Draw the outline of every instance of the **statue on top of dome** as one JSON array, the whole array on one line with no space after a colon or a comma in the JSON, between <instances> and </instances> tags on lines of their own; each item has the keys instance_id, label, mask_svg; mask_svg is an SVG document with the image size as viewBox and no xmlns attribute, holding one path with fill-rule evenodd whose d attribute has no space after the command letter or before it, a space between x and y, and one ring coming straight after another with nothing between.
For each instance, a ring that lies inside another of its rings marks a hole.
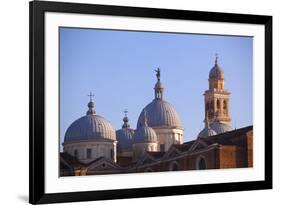
<instances>
[{"instance_id":1,"label":"statue on top of dome","mask_svg":"<svg viewBox=\"0 0 281 205\"><path fill-rule=\"evenodd\" d=\"M159 81L160 79L160 68L159 67L153 71L157 72L156 73L156 76Z\"/></svg>"}]
</instances>

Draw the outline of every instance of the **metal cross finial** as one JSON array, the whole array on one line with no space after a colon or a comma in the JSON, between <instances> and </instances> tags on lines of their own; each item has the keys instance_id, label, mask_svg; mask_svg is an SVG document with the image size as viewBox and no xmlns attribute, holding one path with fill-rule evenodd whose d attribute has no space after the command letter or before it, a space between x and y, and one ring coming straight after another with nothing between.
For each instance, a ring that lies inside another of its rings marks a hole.
<instances>
[{"instance_id":1,"label":"metal cross finial","mask_svg":"<svg viewBox=\"0 0 281 205\"><path fill-rule=\"evenodd\" d=\"M215 60L215 64L217 64L218 58L218 53L215 53L215 58L216 56Z\"/></svg>"},{"instance_id":2,"label":"metal cross finial","mask_svg":"<svg viewBox=\"0 0 281 205\"><path fill-rule=\"evenodd\" d=\"M126 109L124 110L125 116L126 118L127 116L128 110Z\"/></svg>"},{"instance_id":3,"label":"metal cross finial","mask_svg":"<svg viewBox=\"0 0 281 205\"><path fill-rule=\"evenodd\" d=\"M88 95L90 98L91 103L92 101L92 97L94 96L91 91L89 95Z\"/></svg>"}]
</instances>

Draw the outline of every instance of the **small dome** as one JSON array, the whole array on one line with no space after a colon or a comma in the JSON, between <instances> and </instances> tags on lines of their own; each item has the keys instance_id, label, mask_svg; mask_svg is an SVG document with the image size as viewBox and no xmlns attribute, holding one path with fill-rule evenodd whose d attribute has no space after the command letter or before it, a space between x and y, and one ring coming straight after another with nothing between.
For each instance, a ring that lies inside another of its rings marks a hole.
<instances>
[{"instance_id":1,"label":"small dome","mask_svg":"<svg viewBox=\"0 0 281 205\"><path fill-rule=\"evenodd\" d=\"M220 68L218 64L214 64L216 65L210 70L209 75L209 79L224 79L224 73L222 69Z\"/></svg>"},{"instance_id":2,"label":"small dome","mask_svg":"<svg viewBox=\"0 0 281 205\"><path fill-rule=\"evenodd\" d=\"M233 129L228 125L224 123L218 122L212 122L214 123L210 124L210 128L212 129L218 134L230 131Z\"/></svg>"},{"instance_id":3,"label":"small dome","mask_svg":"<svg viewBox=\"0 0 281 205\"><path fill-rule=\"evenodd\" d=\"M217 134L214 130L209 127L206 127L201 131L200 132L198 135L198 138L202 138L212 136Z\"/></svg>"},{"instance_id":4,"label":"small dome","mask_svg":"<svg viewBox=\"0 0 281 205\"><path fill-rule=\"evenodd\" d=\"M161 80L157 81L157 83L155 85L154 89L164 89L164 88L163 84L159 81Z\"/></svg>"},{"instance_id":5,"label":"small dome","mask_svg":"<svg viewBox=\"0 0 281 205\"><path fill-rule=\"evenodd\" d=\"M146 110L148 121L148 126L151 127L171 126L174 127L182 128L182 124L179 115L175 109L171 104L164 100L160 99L155 99L143 109L138 119L137 126L138 127L140 127L144 117L144 110Z\"/></svg>"},{"instance_id":6,"label":"small dome","mask_svg":"<svg viewBox=\"0 0 281 205\"><path fill-rule=\"evenodd\" d=\"M117 143L117 147L119 151L121 151L128 150L128 151L132 149L132 144L133 140L134 130L129 128L123 128L116 131Z\"/></svg>"},{"instance_id":7,"label":"small dome","mask_svg":"<svg viewBox=\"0 0 281 205\"><path fill-rule=\"evenodd\" d=\"M85 140L110 140L115 141L116 139L116 135L115 130L110 123L104 118L98 115L93 114L89 114L87 115L82 117L72 123L68 128L65 134L64 142L80 141Z\"/></svg>"},{"instance_id":8,"label":"small dome","mask_svg":"<svg viewBox=\"0 0 281 205\"><path fill-rule=\"evenodd\" d=\"M151 127L146 126L142 126L138 128L137 129L135 132L134 136L133 140L134 138L134 143L147 142L157 142L157 136L155 132Z\"/></svg>"},{"instance_id":9,"label":"small dome","mask_svg":"<svg viewBox=\"0 0 281 205\"><path fill-rule=\"evenodd\" d=\"M210 70L209 75L209 79L219 79L223 80L224 78L224 74L223 69L221 69L217 62L218 62L218 56L216 53L215 63L214 67Z\"/></svg>"}]
</instances>

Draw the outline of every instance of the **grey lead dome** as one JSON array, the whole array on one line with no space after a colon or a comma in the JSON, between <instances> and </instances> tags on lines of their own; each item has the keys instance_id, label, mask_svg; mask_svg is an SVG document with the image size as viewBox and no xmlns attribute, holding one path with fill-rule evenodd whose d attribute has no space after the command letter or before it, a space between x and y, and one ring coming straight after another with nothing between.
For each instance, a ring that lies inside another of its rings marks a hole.
<instances>
[{"instance_id":1,"label":"grey lead dome","mask_svg":"<svg viewBox=\"0 0 281 205\"><path fill-rule=\"evenodd\" d=\"M205 127L198 135L198 138L202 138L216 135L217 134L214 130L209 127Z\"/></svg>"},{"instance_id":2,"label":"grey lead dome","mask_svg":"<svg viewBox=\"0 0 281 205\"><path fill-rule=\"evenodd\" d=\"M214 123L210 124L210 128L212 129L218 134L230 131L233 129L228 125L224 123L218 122L212 122Z\"/></svg>"},{"instance_id":3,"label":"grey lead dome","mask_svg":"<svg viewBox=\"0 0 281 205\"><path fill-rule=\"evenodd\" d=\"M175 109L171 104L164 100L160 99L155 99L145 107L142 111L138 119L137 126L138 127L140 127L144 117L144 110L146 110L146 114L148 119L148 123L147 121L149 127L157 127L166 126L182 128L182 124L179 115Z\"/></svg>"},{"instance_id":4,"label":"grey lead dome","mask_svg":"<svg viewBox=\"0 0 281 205\"><path fill-rule=\"evenodd\" d=\"M142 126L138 128L137 129L135 132L134 137L133 139L134 143L153 142L157 142L157 136L155 132L151 127L146 126Z\"/></svg>"},{"instance_id":5,"label":"grey lead dome","mask_svg":"<svg viewBox=\"0 0 281 205\"><path fill-rule=\"evenodd\" d=\"M110 123L104 118L98 115L87 115L85 116L80 118L73 122L69 127L66 132L65 137L65 142L75 141L90 140L105 140L103 139L110 140L116 140L116 134L114 129Z\"/></svg>"},{"instance_id":6,"label":"grey lead dome","mask_svg":"<svg viewBox=\"0 0 281 205\"><path fill-rule=\"evenodd\" d=\"M87 111L87 115L80 118L73 122L68 128L65 134L65 137L64 142L80 141L91 140L108 140L115 141L116 139L116 134L115 130L112 126L111 123L101 116L95 114L94 105L94 104L91 100L88 104L89 110Z\"/></svg>"}]
</instances>

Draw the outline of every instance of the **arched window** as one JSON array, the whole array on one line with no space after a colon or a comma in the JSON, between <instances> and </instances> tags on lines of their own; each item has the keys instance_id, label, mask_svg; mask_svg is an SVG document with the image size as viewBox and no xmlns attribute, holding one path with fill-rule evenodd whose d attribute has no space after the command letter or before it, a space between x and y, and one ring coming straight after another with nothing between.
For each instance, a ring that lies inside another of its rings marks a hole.
<instances>
[{"instance_id":1,"label":"arched window","mask_svg":"<svg viewBox=\"0 0 281 205\"><path fill-rule=\"evenodd\" d=\"M225 99L223 102L223 107L226 111L227 107L227 101Z\"/></svg>"},{"instance_id":2,"label":"arched window","mask_svg":"<svg viewBox=\"0 0 281 205\"><path fill-rule=\"evenodd\" d=\"M210 103L210 110L212 110L213 112L214 106L214 102L213 99Z\"/></svg>"},{"instance_id":3,"label":"arched window","mask_svg":"<svg viewBox=\"0 0 281 205\"><path fill-rule=\"evenodd\" d=\"M207 169L207 167L205 159L201 156L201 157L198 158L196 167L197 167L198 170L202 170Z\"/></svg>"},{"instance_id":4,"label":"arched window","mask_svg":"<svg viewBox=\"0 0 281 205\"><path fill-rule=\"evenodd\" d=\"M223 102L223 110L224 114L227 114L227 108L228 110L227 105L227 101L225 99Z\"/></svg>"},{"instance_id":5,"label":"arched window","mask_svg":"<svg viewBox=\"0 0 281 205\"><path fill-rule=\"evenodd\" d=\"M220 101L221 100L217 99L217 110L220 110Z\"/></svg>"},{"instance_id":6,"label":"arched window","mask_svg":"<svg viewBox=\"0 0 281 205\"><path fill-rule=\"evenodd\" d=\"M150 168L147 168L143 171L146 172L152 172L154 171Z\"/></svg>"},{"instance_id":7,"label":"arched window","mask_svg":"<svg viewBox=\"0 0 281 205\"><path fill-rule=\"evenodd\" d=\"M173 162L170 166L170 171L178 171L179 170L179 166L177 162Z\"/></svg>"},{"instance_id":8,"label":"arched window","mask_svg":"<svg viewBox=\"0 0 281 205\"><path fill-rule=\"evenodd\" d=\"M209 109L209 102L206 102L205 108L207 112Z\"/></svg>"}]
</instances>

